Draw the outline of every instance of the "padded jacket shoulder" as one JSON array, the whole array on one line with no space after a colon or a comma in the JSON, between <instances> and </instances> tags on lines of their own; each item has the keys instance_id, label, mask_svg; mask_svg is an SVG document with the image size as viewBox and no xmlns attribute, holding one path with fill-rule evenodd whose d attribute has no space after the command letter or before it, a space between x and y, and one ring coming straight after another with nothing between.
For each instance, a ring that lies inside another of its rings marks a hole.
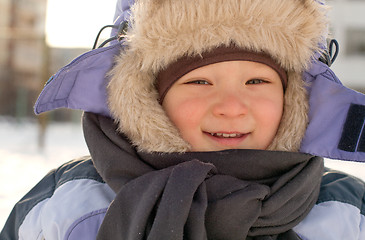
<instances>
[{"instance_id":1,"label":"padded jacket shoulder","mask_svg":"<svg viewBox=\"0 0 365 240\"><path fill-rule=\"evenodd\" d=\"M27 195L16 204L0 236L1 240L33 239L82 240L96 239L97 232L103 220L108 207L116 195L99 175L93 165L90 157L84 157L67 163L46 175ZM317 203L306 218L298 225L294 229L303 240L341 240L345 239L354 240L365 240L365 186L362 181L346 174L326 169L322 181L320 194Z\"/></svg>"},{"instance_id":2,"label":"padded jacket shoulder","mask_svg":"<svg viewBox=\"0 0 365 240\"><path fill-rule=\"evenodd\" d=\"M89 156L65 163L57 169L50 172L32 189L15 205L0 235L0 239L5 240L28 239L67 239L64 235L69 234L71 225L78 221L79 218L91 213L106 209L114 197L114 193L104 182L95 169Z\"/></svg>"}]
</instances>

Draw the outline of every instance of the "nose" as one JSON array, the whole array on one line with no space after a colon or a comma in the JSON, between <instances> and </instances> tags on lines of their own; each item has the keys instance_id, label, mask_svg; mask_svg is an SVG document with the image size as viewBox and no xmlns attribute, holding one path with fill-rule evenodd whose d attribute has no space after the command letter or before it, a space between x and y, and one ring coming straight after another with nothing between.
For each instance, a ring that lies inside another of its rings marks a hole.
<instances>
[{"instance_id":1,"label":"nose","mask_svg":"<svg viewBox=\"0 0 365 240\"><path fill-rule=\"evenodd\" d=\"M246 98L237 93L227 92L228 93L219 94L221 95L217 97L214 105L212 111L215 116L234 118L245 116L248 112L248 103Z\"/></svg>"}]
</instances>

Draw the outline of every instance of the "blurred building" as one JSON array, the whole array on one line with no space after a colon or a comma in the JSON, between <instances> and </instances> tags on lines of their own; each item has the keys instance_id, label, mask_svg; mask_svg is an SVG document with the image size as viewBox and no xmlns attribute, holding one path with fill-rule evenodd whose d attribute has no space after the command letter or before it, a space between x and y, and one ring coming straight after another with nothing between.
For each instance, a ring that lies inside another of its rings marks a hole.
<instances>
[{"instance_id":1,"label":"blurred building","mask_svg":"<svg viewBox=\"0 0 365 240\"><path fill-rule=\"evenodd\" d=\"M45 62L44 59L45 48L44 39L46 0L0 0L0 114L11 115L25 115L34 96L35 91L39 89L40 84L40 80L42 76Z\"/></svg>"},{"instance_id":2,"label":"blurred building","mask_svg":"<svg viewBox=\"0 0 365 240\"><path fill-rule=\"evenodd\" d=\"M334 38L337 39L340 45L340 53L338 58L331 68L332 68L343 83L348 86L357 90L364 92L365 88L365 0L327 0L327 2L332 8L330 18L331 16L331 28L330 30Z\"/></svg>"},{"instance_id":3,"label":"blurred building","mask_svg":"<svg viewBox=\"0 0 365 240\"><path fill-rule=\"evenodd\" d=\"M79 54L86 51L85 49L50 49L46 44L45 37L46 39L45 27L47 4L47 0L0 0L0 115L14 116L19 118L26 117L34 117L33 110L34 103L44 84L51 75L62 66ZM55 118L65 119L73 117L66 112L58 111Z\"/></svg>"}]
</instances>

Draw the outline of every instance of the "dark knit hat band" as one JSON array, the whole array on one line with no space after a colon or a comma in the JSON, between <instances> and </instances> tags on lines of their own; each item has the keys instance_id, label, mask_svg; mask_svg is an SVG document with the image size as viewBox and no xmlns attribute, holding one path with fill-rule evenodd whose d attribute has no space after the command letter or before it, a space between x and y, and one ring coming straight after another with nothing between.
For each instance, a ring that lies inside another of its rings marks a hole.
<instances>
[{"instance_id":1,"label":"dark knit hat band","mask_svg":"<svg viewBox=\"0 0 365 240\"><path fill-rule=\"evenodd\" d=\"M175 82L180 78L189 72L198 68L211 64L227 61L249 61L261 63L266 65L270 67L275 70L278 74L282 82L283 88L285 90L287 82L287 75L286 71L267 54L262 52L258 53L238 48L233 46L227 47L223 46L214 49L197 56L184 56L180 58L176 61L168 65L166 69L162 70L158 73L156 81L156 85L159 95L159 102L162 104L164 98L168 91Z\"/></svg>"}]
</instances>

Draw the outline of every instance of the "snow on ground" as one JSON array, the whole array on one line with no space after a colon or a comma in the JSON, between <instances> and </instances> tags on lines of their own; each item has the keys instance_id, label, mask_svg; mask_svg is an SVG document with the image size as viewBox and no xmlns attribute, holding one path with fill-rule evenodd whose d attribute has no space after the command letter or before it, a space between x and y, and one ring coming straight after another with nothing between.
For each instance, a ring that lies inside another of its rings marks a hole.
<instances>
[{"instance_id":1,"label":"snow on ground","mask_svg":"<svg viewBox=\"0 0 365 240\"><path fill-rule=\"evenodd\" d=\"M88 154L88 150L84 141L80 123L52 123L48 126L46 134L45 148L41 151L38 147L38 126L36 121L17 122L13 119L0 118L0 229L5 223L6 219L15 203L24 195L49 171L67 161ZM326 160L327 167L338 169L352 174L365 180L365 164L330 160Z\"/></svg>"},{"instance_id":2,"label":"snow on ground","mask_svg":"<svg viewBox=\"0 0 365 240\"><path fill-rule=\"evenodd\" d=\"M84 141L80 123L53 123L48 126L45 137L45 147L42 151L38 147L38 126L36 121L16 123L14 119L4 119L0 118L0 230L4 224L15 203L19 200L40 180L51 170L65 162L84 155L88 155L88 151Z\"/></svg>"}]
</instances>

